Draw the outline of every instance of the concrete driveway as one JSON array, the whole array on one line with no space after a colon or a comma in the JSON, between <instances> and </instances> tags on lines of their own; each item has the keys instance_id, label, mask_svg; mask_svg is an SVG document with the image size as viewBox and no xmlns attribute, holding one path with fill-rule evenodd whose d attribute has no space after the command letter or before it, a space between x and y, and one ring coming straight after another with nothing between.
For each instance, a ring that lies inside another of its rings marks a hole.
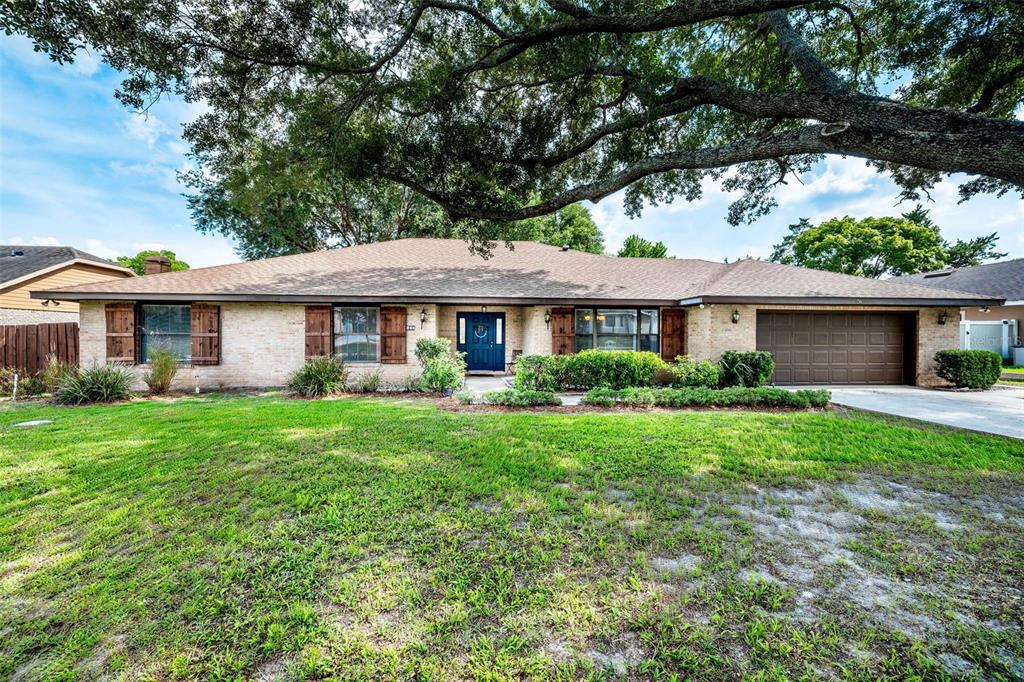
<instances>
[{"instance_id":1,"label":"concrete driveway","mask_svg":"<svg viewBox=\"0 0 1024 682\"><path fill-rule=\"evenodd\" d=\"M826 386L832 393L832 400L835 404L977 431L1024 439L1024 388L995 386L991 390L982 392L962 392L926 389L902 386Z\"/></svg>"}]
</instances>

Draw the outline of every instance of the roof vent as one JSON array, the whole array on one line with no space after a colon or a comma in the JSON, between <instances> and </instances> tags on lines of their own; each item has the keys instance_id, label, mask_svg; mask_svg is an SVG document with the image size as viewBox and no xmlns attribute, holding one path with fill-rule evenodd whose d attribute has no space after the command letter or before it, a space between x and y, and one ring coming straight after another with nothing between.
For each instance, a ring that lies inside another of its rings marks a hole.
<instances>
[{"instance_id":1,"label":"roof vent","mask_svg":"<svg viewBox=\"0 0 1024 682\"><path fill-rule=\"evenodd\" d=\"M565 252L569 251L571 247L567 244L566 244L561 247L561 249L564 253Z\"/></svg>"},{"instance_id":2,"label":"roof vent","mask_svg":"<svg viewBox=\"0 0 1024 682\"><path fill-rule=\"evenodd\" d=\"M21 250L13 250L9 253L11 257L17 257L24 256L24 252Z\"/></svg>"},{"instance_id":3,"label":"roof vent","mask_svg":"<svg viewBox=\"0 0 1024 682\"><path fill-rule=\"evenodd\" d=\"M950 275L953 273L950 271L943 272L935 272L925 273L923 277L926 278L934 278L945 277Z\"/></svg>"}]
</instances>

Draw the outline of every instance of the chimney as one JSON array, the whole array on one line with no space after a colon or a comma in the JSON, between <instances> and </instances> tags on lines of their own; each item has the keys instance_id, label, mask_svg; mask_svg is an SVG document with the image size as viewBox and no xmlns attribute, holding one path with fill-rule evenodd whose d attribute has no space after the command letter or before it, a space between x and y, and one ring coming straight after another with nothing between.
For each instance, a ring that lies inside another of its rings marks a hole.
<instances>
[{"instance_id":1,"label":"chimney","mask_svg":"<svg viewBox=\"0 0 1024 682\"><path fill-rule=\"evenodd\" d=\"M171 271L171 264L168 257L157 255L152 256L147 256L144 260L144 275L160 274Z\"/></svg>"}]
</instances>

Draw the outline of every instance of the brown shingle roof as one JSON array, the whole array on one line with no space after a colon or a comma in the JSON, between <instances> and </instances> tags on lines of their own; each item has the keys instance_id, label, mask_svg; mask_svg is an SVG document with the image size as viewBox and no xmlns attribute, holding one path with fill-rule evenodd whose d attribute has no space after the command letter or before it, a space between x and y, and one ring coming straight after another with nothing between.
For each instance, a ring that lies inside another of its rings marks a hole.
<instances>
[{"instance_id":1,"label":"brown shingle roof","mask_svg":"<svg viewBox=\"0 0 1024 682\"><path fill-rule=\"evenodd\" d=\"M951 293L754 261L743 261L729 265L700 260L620 258L590 254L529 242L515 242L513 251L499 245L487 261L470 251L462 240L406 239L395 241L171 273L67 287L57 292L40 292L49 297L66 299L291 300L297 301L392 300L453 302L506 300L510 302L672 302L704 296L789 296L901 298L949 300Z\"/></svg>"},{"instance_id":2,"label":"brown shingle roof","mask_svg":"<svg viewBox=\"0 0 1024 682\"><path fill-rule=\"evenodd\" d=\"M1024 300L1024 258L975 266L903 276L900 281L930 288L949 289L972 292L978 294L1002 297L1008 300Z\"/></svg>"},{"instance_id":3,"label":"brown shingle roof","mask_svg":"<svg viewBox=\"0 0 1024 682\"><path fill-rule=\"evenodd\" d=\"M128 274L128 271L115 263L68 246L6 245L0 245L0 286L15 280L21 280L37 272L50 270L57 266L70 263L74 261L87 261L98 266L116 269Z\"/></svg>"}]
</instances>

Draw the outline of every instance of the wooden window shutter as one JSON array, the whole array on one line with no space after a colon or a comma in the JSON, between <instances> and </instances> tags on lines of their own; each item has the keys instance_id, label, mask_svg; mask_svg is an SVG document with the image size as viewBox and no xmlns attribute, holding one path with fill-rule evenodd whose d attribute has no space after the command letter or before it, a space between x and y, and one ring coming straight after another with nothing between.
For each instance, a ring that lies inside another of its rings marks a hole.
<instances>
[{"instance_id":1,"label":"wooden window shutter","mask_svg":"<svg viewBox=\"0 0 1024 682\"><path fill-rule=\"evenodd\" d=\"M220 357L220 307L215 305L191 304L191 352L193 365L219 365Z\"/></svg>"},{"instance_id":2,"label":"wooden window shutter","mask_svg":"<svg viewBox=\"0 0 1024 682\"><path fill-rule=\"evenodd\" d=\"M557 355L571 354L575 352L575 341L574 312L572 308L556 308L551 311L552 354Z\"/></svg>"},{"instance_id":3,"label":"wooden window shutter","mask_svg":"<svg viewBox=\"0 0 1024 682\"><path fill-rule=\"evenodd\" d=\"M105 305L106 331L106 358L108 362L133 364L137 363L137 344L135 310L135 303L113 303Z\"/></svg>"},{"instance_id":4,"label":"wooden window shutter","mask_svg":"<svg viewBox=\"0 0 1024 682\"><path fill-rule=\"evenodd\" d=\"M403 307L381 307L380 312L380 332L381 346L380 359L381 363L394 364L403 364L407 362L406 330L407 310Z\"/></svg>"},{"instance_id":5,"label":"wooden window shutter","mask_svg":"<svg viewBox=\"0 0 1024 682\"><path fill-rule=\"evenodd\" d=\"M305 358L326 357L332 355L332 319L330 306L305 306Z\"/></svg>"}]
</instances>

